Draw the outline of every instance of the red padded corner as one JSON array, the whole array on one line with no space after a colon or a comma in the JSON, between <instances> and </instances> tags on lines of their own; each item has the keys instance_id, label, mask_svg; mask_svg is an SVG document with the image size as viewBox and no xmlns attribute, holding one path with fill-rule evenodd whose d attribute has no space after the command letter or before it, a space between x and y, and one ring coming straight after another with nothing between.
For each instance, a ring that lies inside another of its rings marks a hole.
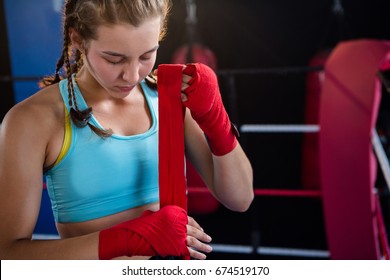
<instances>
[{"instance_id":1,"label":"red padded corner","mask_svg":"<svg viewBox=\"0 0 390 280\"><path fill-rule=\"evenodd\" d=\"M320 189L319 160L319 137L318 133L305 133L303 136L302 163L302 171L301 175L302 181L302 185L304 189L313 189L318 190ZM317 125L319 122L319 111L320 95L323 83L324 75L324 70L319 71L311 71L307 73L306 80L305 114L305 124ZM326 61L330 54L330 50L322 50L315 54L310 60L308 64L311 67L320 67L325 65Z\"/></svg>"},{"instance_id":2,"label":"red padded corner","mask_svg":"<svg viewBox=\"0 0 390 280\"><path fill-rule=\"evenodd\" d=\"M325 77L320 99L320 132L319 147L321 184L328 245L332 259L377 259L381 257L378 238L374 189L377 165L371 142L372 133L376 122L381 95L381 85L376 72L389 63L390 43L386 41L370 40L357 40L340 43L331 54L325 65Z\"/></svg>"}]
</instances>

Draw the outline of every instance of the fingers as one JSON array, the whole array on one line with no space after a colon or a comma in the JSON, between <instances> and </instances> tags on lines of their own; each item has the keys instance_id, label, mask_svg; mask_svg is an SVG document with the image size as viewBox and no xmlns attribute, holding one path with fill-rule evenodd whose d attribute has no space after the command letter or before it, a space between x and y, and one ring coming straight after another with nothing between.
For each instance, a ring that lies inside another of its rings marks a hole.
<instances>
[{"instance_id":1,"label":"fingers","mask_svg":"<svg viewBox=\"0 0 390 280\"><path fill-rule=\"evenodd\" d=\"M200 259L201 260L206 259L206 255L203 253L209 253L213 250L211 246L200 241L194 237L188 235L187 238L187 244L190 254L191 257L196 259Z\"/></svg>"},{"instance_id":2,"label":"fingers","mask_svg":"<svg viewBox=\"0 0 390 280\"><path fill-rule=\"evenodd\" d=\"M182 82L186 84L188 84L188 82L193 78L191 76L184 74L182 76Z\"/></svg>"},{"instance_id":3,"label":"fingers","mask_svg":"<svg viewBox=\"0 0 390 280\"><path fill-rule=\"evenodd\" d=\"M182 76L182 82L181 89L182 93L189 85L188 83L192 78L193 77L184 74Z\"/></svg>"},{"instance_id":4,"label":"fingers","mask_svg":"<svg viewBox=\"0 0 390 280\"><path fill-rule=\"evenodd\" d=\"M189 247L188 249L190 254L190 257L193 259L201 260L205 260L207 257L206 255L193 249Z\"/></svg>"},{"instance_id":5,"label":"fingers","mask_svg":"<svg viewBox=\"0 0 390 280\"><path fill-rule=\"evenodd\" d=\"M181 94L181 98L182 102L184 102L188 101L188 96L184 93L185 91L189 86L188 82L190 81L192 77L184 74L182 76Z\"/></svg>"},{"instance_id":6,"label":"fingers","mask_svg":"<svg viewBox=\"0 0 390 280\"><path fill-rule=\"evenodd\" d=\"M187 102L188 100L188 96L186 94L182 93L181 94L181 98L182 102Z\"/></svg>"},{"instance_id":7,"label":"fingers","mask_svg":"<svg viewBox=\"0 0 390 280\"><path fill-rule=\"evenodd\" d=\"M183 82L182 81L181 90L183 93L187 87L188 88L189 85L187 83Z\"/></svg>"},{"instance_id":8,"label":"fingers","mask_svg":"<svg viewBox=\"0 0 390 280\"><path fill-rule=\"evenodd\" d=\"M208 235L201 229L188 224L187 225L187 236L190 236L195 238L203 242L207 242L207 243L211 241L212 240L210 236ZM191 246L194 244L187 244Z\"/></svg>"},{"instance_id":9,"label":"fingers","mask_svg":"<svg viewBox=\"0 0 390 280\"><path fill-rule=\"evenodd\" d=\"M184 74L182 76L181 94L181 98L182 102L184 102L188 101L188 97L184 92L189 86L188 82L192 79L192 77L188 75ZM155 76L157 76L158 72L158 69L156 69L152 71L152 74ZM187 66L183 66L183 71L186 67Z\"/></svg>"},{"instance_id":10,"label":"fingers","mask_svg":"<svg viewBox=\"0 0 390 280\"><path fill-rule=\"evenodd\" d=\"M187 224L202 231L204 231L202 227L201 229L201 227L195 220L195 219L190 216L188 216L188 222Z\"/></svg>"},{"instance_id":11,"label":"fingers","mask_svg":"<svg viewBox=\"0 0 390 280\"><path fill-rule=\"evenodd\" d=\"M200 226L192 217L188 217L187 232L187 245L189 248L190 256L195 259L205 259L206 257L207 256L203 253L209 253L212 251L212 247L205 243L209 243L211 241L211 237L205 233L203 229Z\"/></svg>"}]
</instances>

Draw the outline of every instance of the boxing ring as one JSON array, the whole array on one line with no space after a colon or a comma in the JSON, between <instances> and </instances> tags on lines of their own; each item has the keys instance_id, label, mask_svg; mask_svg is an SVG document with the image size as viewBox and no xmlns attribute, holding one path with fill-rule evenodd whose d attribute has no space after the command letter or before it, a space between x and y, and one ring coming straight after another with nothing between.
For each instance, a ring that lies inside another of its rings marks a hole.
<instances>
[{"instance_id":1,"label":"boxing ring","mask_svg":"<svg viewBox=\"0 0 390 280\"><path fill-rule=\"evenodd\" d=\"M277 254L285 256L298 256L312 258L351 259L390 259L390 252L387 233L379 196L375 183L378 164L387 185L386 194L390 189L390 171L389 162L375 127L381 96L382 84L388 90L386 81L381 73L388 70L390 65L390 43L381 41L367 40L359 40L339 44L331 53L324 66L324 78L322 82L319 105L319 125L296 125L244 124L240 125L240 133L246 137L251 134L264 133L318 133L319 149L319 167L321 184L319 189L306 189L292 190L255 188L254 192L256 196L304 197L308 199L320 198L323 206L328 251L284 248L270 248L259 246L258 238L253 238L252 246L214 244L214 251L253 254ZM274 68L270 70L256 70L220 71L219 75L227 75L230 86L234 84L234 75L248 75L277 72ZM231 87L229 102L234 104L238 98ZM302 71L302 69L284 69L279 73ZM322 71L322 68L308 68L307 71ZM190 188L190 192L202 192L202 189ZM237 111L233 110L233 119L237 117ZM258 213L254 213L255 218L259 218Z\"/></svg>"}]
</instances>

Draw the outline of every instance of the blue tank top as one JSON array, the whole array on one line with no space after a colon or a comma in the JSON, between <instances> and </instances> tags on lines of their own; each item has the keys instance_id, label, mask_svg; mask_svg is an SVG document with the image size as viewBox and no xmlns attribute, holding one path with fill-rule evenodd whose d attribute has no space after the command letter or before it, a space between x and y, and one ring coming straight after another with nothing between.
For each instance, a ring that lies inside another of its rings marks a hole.
<instances>
[{"instance_id":1,"label":"blue tank top","mask_svg":"<svg viewBox=\"0 0 390 280\"><path fill-rule=\"evenodd\" d=\"M62 158L46 173L46 182L54 216L56 222L66 223L73 222L82 222L110 215L139 206L150 203L159 202L158 177L158 100L157 91L150 89L143 80L141 86L152 116L152 127L144 133L131 136L112 135L105 140L98 136L88 127L78 128L68 119L71 133L69 148ZM59 84L61 94L68 114L69 110L67 94L67 80L62 80ZM74 83L75 94L78 106L82 110L88 107L76 83ZM97 127L103 128L92 114L91 123Z\"/></svg>"}]
</instances>

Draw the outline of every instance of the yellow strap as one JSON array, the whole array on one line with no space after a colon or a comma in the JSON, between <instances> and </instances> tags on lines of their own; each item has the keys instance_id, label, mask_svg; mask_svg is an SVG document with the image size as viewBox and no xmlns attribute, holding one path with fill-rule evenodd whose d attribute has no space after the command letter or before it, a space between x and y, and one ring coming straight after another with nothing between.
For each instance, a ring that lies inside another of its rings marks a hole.
<instances>
[{"instance_id":1,"label":"yellow strap","mask_svg":"<svg viewBox=\"0 0 390 280\"><path fill-rule=\"evenodd\" d=\"M70 116L65 106L65 131L63 145L62 145L60 153L57 159L54 164L54 166L58 164L64 158L67 153L69 149L71 144L72 134L71 123Z\"/></svg>"}]
</instances>

